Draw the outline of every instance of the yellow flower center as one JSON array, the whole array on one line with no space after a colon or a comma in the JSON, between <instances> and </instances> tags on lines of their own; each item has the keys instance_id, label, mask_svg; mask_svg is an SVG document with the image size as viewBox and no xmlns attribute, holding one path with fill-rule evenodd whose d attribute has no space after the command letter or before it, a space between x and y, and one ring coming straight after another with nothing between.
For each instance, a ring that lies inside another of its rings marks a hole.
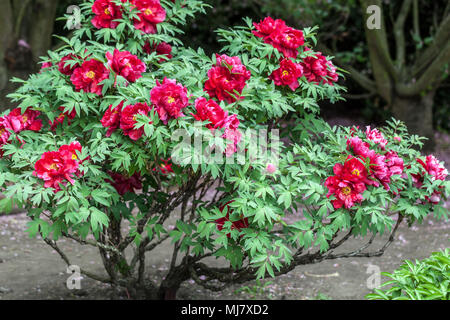
<instances>
[{"instance_id":1,"label":"yellow flower center","mask_svg":"<svg viewBox=\"0 0 450 320\"><path fill-rule=\"evenodd\" d=\"M94 79L95 77L95 72L91 71L90 71L86 73L86 77L91 78L89 79Z\"/></svg>"},{"instance_id":2,"label":"yellow flower center","mask_svg":"<svg viewBox=\"0 0 450 320\"><path fill-rule=\"evenodd\" d=\"M352 176L353 175L359 176L360 175L360 171L358 169L354 169L352 172Z\"/></svg>"},{"instance_id":3,"label":"yellow flower center","mask_svg":"<svg viewBox=\"0 0 450 320\"><path fill-rule=\"evenodd\" d=\"M23 123L27 122L28 118L27 116L23 116L22 119L23 119Z\"/></svg>"},{"instance_id":4,"label":"yellow flower center","mask_svg":"<svg viewBox=\"0 0 450 320\"><path fill-rule=\"evenodd\" d=\"M3 128L1 129L0 130L0 136L3 135L3 134L6 130Z\"/></svg>"},{"instance_id":5,"label":"yellow flower center","mask_svg":"<svg viewBox=\"0 0 450 320\"><path fill-rule=\"evenodd\" d=\"M111 13L107 7L104 11L104 12L106 15L110 15Z\"/></svg>"},{"instance_id":6,"label":"yellow flower center","mask_svg":"<svg viewBox=\"0 0 450 320\"><path fill-rule=\"evenodd\" d=\"M133 116L133 121L136 121L136 115Z\"/></svg>"},{"instance_id":7,"label":"yellow flower center","mask_svg":"<svg viewBox=\"0 0 450 320\"><path fill-rule=\"evenodd\" d=\"M286 39L288 41L290 41L292 38L289 36L287 36Z\"/></svg>"},{"instance_id":8,"label":"yellow flower center","mask_svg":"<svg viewBox=\"0 0 450 320\"><path fill-rule=\"evenodd\" d=\"M75 153L72 155L72 160L77 160L78 159Z\"/></svg>"},{"instance_id":9,"label":"yellow flower center","mask_svg":"<svg viewBox=\"0 0 450 320\"><path fill-rule=\"evenodd\" d=\"M153 11L149 8L147 8L144 12L145 15L152 15L153 13Z\"/></svg>"},{"instance_id":10,"label":"yellow flower center","mask_svg":"<svg viewBox=\"0 0 450 320\"><path fill-rule=\"evenodd\" d=\"M167 99L167 102L170 103L174 103L175 101L176 100L172 97L170 95Z\"/></svg>"},{"instance_id":11,"label":"yellow flower center","mask_svg":"<svg viewBox=\"0 0 450 320\"><path fill-rule=\"evenodd\" d=\"M352 192L351 191L350 187L345 187L341 189L341 191L344 195L348 195Z\"/></svg>"},{"instance_id":12,"label":"yellow flower center","mask_svg":"<svg viewBox=\"0 0 450 320\"><path fill-rule=\"evenodd\" d=\"M55 170L59 169L58 168L56 164L54 163L50 165L50 169Z\"/></svg>"},{"instance_id":13,"label":"yellow flower center","mask_svg":"<svg viewBox=\"0 0 450 320\"><path fill-rule=\"evenodd\" d=\"M287 70L285 70L282 72L282 76L286 76L290 74L289 73Z\"/></svg>"}]
</instances>

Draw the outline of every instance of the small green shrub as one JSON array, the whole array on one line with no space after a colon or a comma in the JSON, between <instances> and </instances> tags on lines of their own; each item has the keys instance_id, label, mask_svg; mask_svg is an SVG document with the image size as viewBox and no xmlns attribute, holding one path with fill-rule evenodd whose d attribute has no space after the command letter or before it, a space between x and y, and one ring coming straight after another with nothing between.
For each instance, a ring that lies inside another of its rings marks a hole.
<instances>
[{"instance_id":1,"label":"small green shrub","mask_svg":"<svg viewBox=\"0 0 450 320\"><path fill-rule=\"evenodd\" d=\"M367 295L366 298L372 300L449 300L450 294L450 263L449 248L444 251L435 252L428 258L421 261L416 260L415 266L410 260L405 260L404 264L392 274L388 273L381 273L384 275L393 279L383 284L382 287L392 284L393 286L389 289L384 291L375 288L375 293Z\"/></svg>"}]
</instances>

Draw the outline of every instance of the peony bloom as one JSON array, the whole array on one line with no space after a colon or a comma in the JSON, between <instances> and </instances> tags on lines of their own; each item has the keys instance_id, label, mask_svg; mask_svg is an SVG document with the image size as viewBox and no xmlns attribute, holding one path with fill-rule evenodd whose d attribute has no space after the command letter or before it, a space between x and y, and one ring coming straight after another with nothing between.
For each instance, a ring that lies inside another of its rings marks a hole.
<instances>
[{"instance_id":1,"label":"peony bloom","mask_svg":"<svg viewBox=\"0 0 450 320\"><path fill-rule=\"evenodd\" d=\"M159 59L158 62L161 63L172 58L171 51L172 53L172 49L171 45L165 42L162 42L157 45L153 44L154 45L150 45L150 42L147 41L143 49L147 54L149 54L156 51L156 54L166 56L164 57Z\"/></svg>"},{"instance_id":2,"label":"peony bloom","mask_svg":"<svg viewBox=\"0 0 450 320\"><path fill-rule=\"evenodd\" d=\"M223 230L224 226L224 225L227 221L231 222L231 226L231 230L237 229L236 230L240 231L245 228L248 228L249 226L248 218L244 217L240 217L240 219L235 221L230 221L230 215L233 211L228 205L234 201L229 201L219 209L222 213L225 208L226 210L226 216L222 218L216 220L215 223L217 224L217 228L219 231ZM231 235L229 232L226 236L230 239Z\"/></svg>"},{"instance_id":3,"label":"peony bloom","mask_svg":"<svg viewBox=\"0 0 450 320\"><path fill-rule=\"evenodd\" d=\"M298 54L298 48L304 44L304 40L303 31L299 30L289 27L284 27L286 28L281 28L275 31L274 36L274 40L273 46L279 51L287 58L297 58Z\"/></svg>"},{"instance_id":4,"label":"peony bloom","mask_svg":"<svg viewBox=\"0 0 450 320\"><path fill-rule=\"evenodd\" d=\"M9 138L11 133L9 132L14 129L12 129L7 117L0 117L0 146L6 144Z\"/></svg>"},{"instance_id":5,"label":"peony bloom","mask_svg":"<svg viewBox=\"0 0 450 320\"><path fill-rule=\"evenodd\" d=\"M172 173L174 172L172 168L172 163L170 162L171 158L170 158L166 160L162 159L160 160L161 162L159 165L159 169L163 175L164 174ZM155 168L153 168L153 171L157 171L157 169Z\"/></svg>"},{"instance_id":6,"label":"peony bloom","mask_svg":"<svg viewBox=\"0 0 450 320\"><path fill-rule=\"evenodd\" d=\"M74 160L78 161L81 163L85 160L82 160L78 159L77 152L77 150L80 154L82 151L82 147L80 143L76 141L68 145L63 145L60 147L58 151L63 159L66 160Z\"/></svg>"},{"instance_id":7,"label":"peony bloom","mask_svg":"<svg viewBox=\"0 0 450 320\"><path fill-rule=\"evenodd\" d=\"M120 114L120 127L123 131L124 135L128 136L135 141L142 137L144 130L143 126L137 129L134 127L137 123L136 116L139 114L147 116L152 108L145 103L138 103L134 105L129 105L124 108Z\"/></svg>"},{"instance_id":8,"label":"peony bloom","mask_svg":"<svg viewBox=\"0 0 450 320\"><path fill-rule=\"evenodd\" d=\"M134 55L127 51L120 52L119 50L115 49L113 53L107 52L106 55L109 65L114 72L119 75L123 77L130 82L134 82L138 79L142 77L142 73L146 72L146 65L139 59Z\"/></svg>"},{"instance_id":9,"label":"peony bloom","mask_svg":"<svg viewBox=\"0 0 450 320\"><path fill-rule=\"evenodd\" d=\"M346 181L357 183L361 183L370 184L370 182L368 179L368 173L363 161L361 159L350 156L349 155L344 165L338 163L334 165L333 171L335 175Z\"/></svg>"},{"instance_id":10,"label":"peony bloom","mask_svg":"<svg viewBox=\"0 0 450 320\"><path fill-rule=\"evenodd\" d=\"M128 177L118 173L112 172L111 171L107 173L111 176L112 180L106 179L105 181L110 183L116 190L119 194L119 195L123 195L122 196L128 192L135 192L135 189L141 189L142 187L141 176L139 172L134 173L131 177Z\"/></svg>"},{"instance_id":11,"label":"peony bloom","mask_svg":"<svg viewBox=\"0 0 450 320\"><path fill-rule=\"evenodd\" d=\"M325 184L329 191L327 195L328 199L332 195L334 195L336 199L332 201L333 206L336 210L344 206L347 209L349 209L355 205L355 203L360 203L363 199L362 194L366 189L366 185L362 182L352 182L344 180L341 176L330 176L326 181Z\"/></svg>"},{"instance_id":12,"label":"peony bloom","mask_svg":"<svg viewBox=\"0 0 450 320\"><path fill-rule=\"evenodd\" d=\"M207 100L203 97L199 97L195 102L196 114L192 114L197 121L207 121L211 122L205 126L210 129L215 128L224 121L228 117L228 113L221 108L214 100Z\"/></svg>"},{"instance_id":13,"label":"peony bloom","mask_svg":"<svg viewBox=\"0 0 450 320\"><path fill-rule=\"evenodd\" d=\"M119 128L120 124L121 111L123 107L124 102L123 100L120 104L113 109L113 105L109 106L101 120L103 127L108 128L106 135L108 137L110 137L113 132L118 128Z\"/></svg>"},{"instance_id":14,"label":"peony bloom","mask_svg":"<svg viewBox=\"0 0 450 320\"><path fill-rule=\"evenodd\" d=\"M16 108L11 111L7 116L10 126L13 130L13 131L17 133L26 130L39 131L42 127L42 121L36 118L40 115L40 112L32 109L30 106L22 115L21 108Z\"/></svg>"},{"instance_id":15,"label":"peony bloom","mask_svg":"<svg viewBox=\"0 0 450 320\"><path fill-rule=\"evenodd\" d=\"M114 3L113 1L109 0L96 0L92 6L92 11L95 15L91 22L97 29L108 28L115 29L119 23L119 22L113 20L122 18L121 8Z\"/></svg>"},{"instance_id":16,"label":"peony bloom","mask_svg":"<svg viewBox=\"0 0 450 320\"><path fill-rule=\"evenodd\" d=\"M234 57L230 57L226 55L216 55L217 64L208 71L208 80L206 81L204 90L213 98L214 97L221 101L225 100L229 103L233 103L238 99L244 99L240 96L246 84L246 81L250 79L251 74L241 62L240 58L236 56Z\"/></svg>"},{"instance_id":17,"label":"peony bloom","mask_svg":"<svg viewBox=\"0 0 450 320\"><path fill-rule=\"evenodd\" d=\"M404 167L404 163L403 159L399 157L397 153L393 151L388 151L390 152L386 153L385 157L387 161L386 166L387 166L389 171L390 171L390 175L400 175L403 173Z\"/></svg>"},{"instance_id":18,"label":"peony bloom","mask_svg":"<svg viewBox=\"0 0 450 320\"><path fill-rule=\"evenodd\" d=\"M156 83L157 85L152 89L150 93L152 102L155 106L159 116L163 123L167 124L169 119L175 119L185 115L180 111L184 108L188 106L187 88L181 85L176 83L176 80L172 79L164 78L161 84L157 79Z\"/></svg>"},{"instance_id":19,"label":"peony bloom","mask_svg":"<svg viewBox=\"0 0 450 320\"><path fill-rule=\"evenodd\" d=\"M109 70L105 67L103 63L99 61L94 59L90 59L90 60L83 62L82 66L75 69L71 77L71 80L75 87L76 91L82 90L89 93L94 93L101 96L103 85L98 84L109 77Z\"/></svg>"},{"instance_id":20,"label":"peony bloom","mask_svg":"<svg viewBox=\"0 0 450 320\"><path fill-rule=\"evenodd\" d=\"M259 23L253 23L253 24L256 29L256 31L252 31L252 32L255 36L263 39L265 43L271 44L273 45L275 41L274 37L277 30L281 30L286 28L287 27L284 21L280 19L278 19L274 20L274 19L270 17L266 17Z\"/></svg>"},{"instance_id":21,"label":"peony bloom","mask_svg":"<svg viewBox=\"0 0 450 320\"><path fill-rule=\"evenodd\" d=\"M130 0L139 11L138 15L139 19L134 19L134 24L135 28L142 31L147 34L153 34L157 32L156 25L164 21L166 17L166 11L161 5L159 0Z\"/></svg>"},{"instance_id":22,"label":"peony bloom","mask_svg":"<svg viewBox=\"0 0 450 320\"><path fill-rule=\"evenodd\" d=\"M427 174L431 175L431 181L440 180L445 181L448 175L448 170L442 165L439 162L433 155L428 155L425 160L425 163L421 158L417 159L417 161L424 169ZM424 178L424 173L420 174L412 174L412 179L415 184L416 188L421 188L423 184ZM441 196L441 192L435 190L431 195L426 197L427 200L433 204L439 203Z\"/></svg>"},{"instance_id":23,"label":"peony bloom","mask_svg":"<svg viewBox=\"0 0 450 320\"><path fill-rule=\"evenodd\" d=\"M270 163L268 164L267 164L266 168L266 172L270 174L272 174L276 172L277 168L274 164Z\"/></svg>"},{"instance_id":24,"label":"peony bloom","mask_svg":"<svg viewBox=\"0 0 450 320\"><path fill-rule=\"evenodd\" d=\"M357 157L367 158L369 154L370 150L369 147L371 146L366 142L362 141L359 137L354 137L352 136L351 138L347 140L347 150L349 150L353 151L354 155L359 156Z\"/></svg>"},{"instance_id":25,"label":"peony bloom","mask_svg":"<svg viewBox=\"0 0 450 320\"><path fill-rule=\"evenodd\" d=\"M51 126L50 130L53 131L55 130L58 125L63 123L65 118L67 117L69 126L71 124L70 120L72 120L75 118L76 114L76 110L77 109L73 108L72 112L68 112L68 111L60 113L60 115L56 118L55 118L53 122L49 121L50 126ZM61 106L60 108L59 106L59 110L64 111L64 106Z\"/></svg>"},{"instance_id":26,"label":"peony bloom","mask_svg":"<svg viewBox=\"0 0 450 320\"><path fill-rule=\"evenodd\" d=\"M47 68L49 68L53 66L53 63L51 62L45 62L41 65L41 69L40 69L41 71Z\"/></svg>"},{"instance_id":27,"label":"peony bloom","mask_svg":"<svg viewBox=\"0 0 450 320\"><path fill-rule=\"evenodd\" d=\"M313 56L309 56L304 59L301 63L303 68L304 74L309 82L312 82L317 84L322 82L331 85L338 80L338 76L335 68L331 61L329 61L319 52Z\"/></svg>"},{"instance_id":28,"label":"peony bloom","mask_svg":"<svg viewBox=\"0 0 450 320\"><path fill-rule=\"evenodd\" d=\"M377 144L379 144L382 149L384 150L386 145L387 145L388 141L384 138L383 134L376 129L371 129L370 126L367 126L366 129L366 137L367 139L372 141Z\"/></svg>"},{"instance_id":29,"label":"peony bloom","mask_svg":"<svg viewBox=\"0 0 450 320\"><path fill-rule=\"evenodd\" d=\"M79 57L73 54L69 54L65 56L64 56L58 64L58 69L62 74L70 76L73 74L74 70L80 66L79 62L74 64L75 65L71 65L72 61L76 61Z\"/></svg>"},{"instance_id":30,"label":"peony bloom","mask_svg":"<svg viewBox=\"0 0 450 320\"><path fill-rule=\"evenodd\" d=\"M242 135L238 128L240 123L240 122L236 115L234 114L228 117L220 124L220 127L225 129L223 136L223 138L231 142L231 143L227 144L225 152L226 156L229 157L233 155L238 150L237 147L238 143L242 140Z\"/></svg>"},{"instance_id":31,"label":"peony bloom","mask_svg":"<svg viewBox=\"0 0 450 320\"><path fill-rule=\"evenodd\" d=\"M52 152L45 152L42 156L40 160L35 163L35 170L33 171L33 175L44 180L44 188L54 188L55 193L60 190L60 184L66 185L65 184L67 180L72 184L74 184L74 180L72 179L72 175L77 172L79 164L77 160L68 159L62 156L61 152L50 151Z\"/></svg>"},{"instance_id":32,"label":"peony bloom","mask_svg":"<svg viewBox=\"0 0 450 320\"><path fill-rule=\"evenodd\" d=\"M269 77L270 79L274 81L275 85L280 86L286 85L290 87L293 92L299 87L299 79L303 74L303 69L301 65L296 63L289 59L283 59L280 63L280 68L275 70Z\"/></svg>"}]
</instances>

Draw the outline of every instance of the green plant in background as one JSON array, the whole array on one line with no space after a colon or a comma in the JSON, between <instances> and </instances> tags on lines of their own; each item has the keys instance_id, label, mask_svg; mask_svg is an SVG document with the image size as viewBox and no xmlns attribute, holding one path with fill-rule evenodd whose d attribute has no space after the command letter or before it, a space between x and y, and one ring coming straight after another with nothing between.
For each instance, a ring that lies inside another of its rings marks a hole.
<instances>
[{"instance_id":1,"label":"green plant in background","mask_svg":"<svg viewBox=\"0 0 450 320\"><path fill-rule=\"evenodd\" d=\"M449 248L439 252L435 252L428 258L418 261L417 259L415 264L408 260L392 274L385 272L381 274L392 279L384 283L381 287L392 285L390 288L385 290L375 289L373 293L367 295L366 298L372 300L450 300L450 261Z\"/></svg>"},{"instance_id":2,"label":"green plant in background","mask_svg":"<svg viewBox=\"0 0 450 320\"><path fill-rule=\"evenodd\" d=\"M270 281L266 281L264 282L258 279L259 280L256 280L254 285L244 286L234 291L234 294L246 294L250 296L250 299L260 299L262 298L273 299L272 293L268 292L268 286L269 286L274 282Z\"/></svg>"}]
</instances>

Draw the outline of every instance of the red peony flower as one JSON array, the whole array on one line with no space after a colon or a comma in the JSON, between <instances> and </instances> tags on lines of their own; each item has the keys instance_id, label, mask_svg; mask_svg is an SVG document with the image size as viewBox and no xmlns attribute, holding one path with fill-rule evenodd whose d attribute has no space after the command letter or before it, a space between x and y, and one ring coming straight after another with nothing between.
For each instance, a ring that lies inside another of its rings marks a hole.
<instances>
[{"instance_id":1,"label":"red peony flower","mask_svg":"<svg viewBox=\"0 0 450 320\"><path fill-rule=\"evenodd\" d=\"M21 108L16 108L11 111L7 116L10 125L13 130L17 133L26 130L39 131L42 127L42 121L36 118L40 115L40 112L32 109L30 106L22 115Z\"/></svg>"},{"instance_id":2,"label":"red peony flower","mask_svg":"<svg viewBox=\"0 0 450 320\"><path fill-rule=\"evenodd\" d=\"M234 201L229 201L219 209L222 213L225 208L227 212L225 217L216 220L215 222L219 231L223 230L224 226L224 225L227 221L231 222L231 226L231 230L237 229L236 230L240 231L245 228L248 228L249 226L248 218L244 217L236 221L232 221L230 219L230 215L233 211L228 205ZM230 239L231 235L229 232L226 236Z\"/></svg>"},{"instance_id":3,"label":"red peony flower","mask_svg":"<svg viewBox=\"0 0 450 320\"><path fill-rule=\"evenodd\" d=\"M371 129L370 126L367 126L366 129L366 138L380 145L380 147L384 150L388 142L384 137L381 132L380 132L376 129Z\"/></svg>"},{"instance_id":4,"label":"red peony flower","mask_svg":"<svg viewBox=\"0 0 450 320\"><path fill-rule=\"evenodd\" d=\"M150 53L157 51L155 52L159 55L164 55L165 57L159 59L158 62L161 63L167 60L172 58L171 51L172 53L172 49L171 45L165 42L162 42L157 45L153 44L152 46L148 40L143 48L143 50L148 54L152 54Z\"/></svg>"},{"instance_id":5,"label":"red peony flower","mask_svg":"<svg viewBox=\"0 0 450 320\"><path fill-rule=\"evenodd\" d=\"M203 97L199 97L201 98L196 99L195 104L196 110L196 114L192 114L197 121L208 121L211 122L205 126L210 129L216 128L218 124L223 122L227 117L228 113L221 108L214 100L207 100Z\"/></svg>"},{"instance_id":6,"label":"red peony flower","mask_svg":"<svg viewBox=\"0 0 450 320\"><path fill-rule=\"evenodd\" d=\"M60 147L58 151L63 159L66 160L75 160L80 162L81 163L87 159L82 160L78 159L77 152L77 150L80 154L82 151L82 147L80 143L76 141L75 141L68 145L63 145Z\"/></svg>"},{"instance_id":7,"label":"red peony flower","mask_svg":"<svg viewBox=\"0 0 450 320\"><path fill-rule=\"evenodd\" d=\"M33 171L33 175L44 180L44 188L54 188L55 193L60 190L60 184L65 185L67 179L73 185L74 181L71 176L76 172L77 172L79 164L77 160L68 159L63 157L60 152L50 151L51 152L46 152L42 155L41 159L36 162L35 166L35 170Z\"/></svg>"},{"instance_id":8,"label":"red peony flower","mask_svg":"<svg viewBox=\"0 0 450 320\"><path fill-rule=\"evenodd\" d=\"M105 181L110 183L117 191L122 196L128 192L135 192L135 189L141 189L142 187L141 176L139 172L134 173L131 177L127 177L121 174L109 171L108 173L111 177L113 180L106 179Z\"/></svg>"},{"instance_id":9,"label":"red peony flower","mask_svg":"<svg viewBox=\"0 0 450 320\"><path fill-rule=\"evenodd\" d=\"M161 84L157 79L156 83L157 85L151 90L150 94L152 103L156 106L156 110L160 118L164 124L168 124L168 119L175 119L185 115L180 111L184 108L188 106L187 88L181 85L176 83L176 80L172 79L164 78Z\"/></svg>"},{"instance_id":10,"label":"red peony flower","mask_svg":"<svg viewBox=\"0 0 450 320\"><path fill-rule=\"evenodd\" d=\"M271 17L267 17L261 21L259 22L261 23L253 23L256 29L256 31L252 31L253 34L258 37L263 39L265 43L271 44L273 45L275 41L274 37L277 30L281 30L287 27L284 21L280 19L275 20Z\"/></svg>"},{"instance_id":11,"label":"red peony flower","mask_svg":"<svg viewBox=\"0 0 450 320\"><path fill-rule=\"evenodd\" d=\"M103 85L98 84L109 77L109 70L105 67L103 63L95 59L91 59L82 63L82 67L76 68L71 77L71 80L75 87L76 91L82 90L89 93L94 93L101 96Z\"/></svg>"},{"instance_id":12,"label":"red peony flower","mask_svg":"<svg viewBox=\"0 0 450 320\"><path fill-rule=\"evenodd\" d=\"M246 84L246 81L250 79L251 74L241 62L240 58L236 56L234 57L230 57L226 55L216 55L217 64L208 71L208 78L204 89L211 97L215 97L221 101L225 100L230 103L236 102L236 95L238 99L244 99L240 96Z\"/></svg>"},{"instance_id":13,"label":"red peony flower","mask_svg":"<svg viewBox=\"0 0 450 320\"><path fill-rule=\"evenodd\" d=\"M355 183L343 179L339 176L332 176L326 179L325 185L329 191L327 195L328 199L332 195L334 195L336 199L332 201L333 206L336 210L344 206L347 209L349 209L355 205L355 203L360 203L363 199L362 194L366 189L365 184L361 182Z\"/></svg>"},{"instance_id":14,"label":"red peony flower","mask_svg":"<svg viewBox=\"0 0 450 320\"><path fill-rule=\"evenodd\" d=\"M77 109L73 108L72 112L68 112L68 111L61 113L60 114L57 118L55 118L53 122L49 121L49 123L51 126L50 130L54 131L58 125L63 123L65 118L67 117L68 119L68 125L72 124L71 123L70 120L72 120L75 118L76 114L76 110ZM62 106L58 108L60 109L58 110L64 111L65 107L63 106Z\"/></svg>"},{"instance_id":15,"label":"red peony flower","mask_svg":"<svg viewBox=\"0 0 450 320\"><path fill-rule=\"evenodd\" d=\"M322 82L331 85L338 80L338 76L335 68L331 61L329 61L319 52L313 56L309 56L305 58L301 64L303 68L304 74L309 82L312 82L317 84Z\"/></svg>"},{"instance_id":16,"label":"red peony flower","mask_svg":"<svg viewBox=\"0 0 450 320\"><path fill-rule=\"evenodd\" d=\"M107 28L115 29L119 23L119 22L113 20L122 18L121 8L114 3L113 1L109 0L96 0L92 7L92 12L96 15L91 21L94 26L98 29Z\"/></svg>"},{"instance_id":17,"label":"red peony flower","mask_svg":"<svg viewBox=\"0 0 450 320\"><path fill-rule=\"evenodd\" d=\"M135 28L142 31L147 34L153 34L157 32L156 25L164 21L166 17L166 11L161 5L159 0L130 0L139 11L138 15L139 19L134 19L134 24Z\"/></svg>"},{"instance_id":18,"label":"red peony flower","mask_svg":"<svg viewBox=\"0 0 450 320\"><path fill-rule=\"evenodd\" d=\"M45 69L53 66L53 63L51 62L45 62L41 65L41 69L40 69L41 71Z\"/></svg>"},{"instance_id":19,"label":"red peony flower","mask_svg":"<svg viewBox=\"0 0 450 320\"><path fill-rule=\"evenodd\" d=\"M368 173L363 161L361 159L350 156L349 155L344 165L339 163L335 164L333 170L335 175L340 177L341 179L355 183L361 183L370 184L370 181L368 179Z\"/></svg>"},{"instance_id":20,"label":"red peony flower","mask_svg":"<svg viewBox=\"0 0 450 320\"><path fill-rule=\"evenodd\" d=\"M347 150L352 150L355 155L359 157L366 158L368 157L370 149L370 145L366 142L362 141L359 137L354 137L352 136L351 138L347 140Z\"/></svg>"},{"instance_id":21,"label":"red peony flower","mask_svg":"<svg viewBox=\"0 0 450 320\"><path fill-rule=\"evenodd\" d=\"M127 51L120 52L119 50L115 49L113 53L107 52L106 55L109 65L114 72L119 75L123 77L130 82L134 82L138 79L142 77L142 73L146 72L146 65L136 56Z\"/></svg>"},{"instance_id":22,"label":"red peony flower","mask_svg":"<svg viewBox=\"0 0 450 320\"><path fill-rule=\"evenodd\" d=\"M113 109L113 105L110 105L101 120L103 127L108 128L106 135L108 137L110 137L113 132L120 126L120 123L121 111L123 107L124 102L123 100L120 104Z\"/></svg>"},{"instance_id":23,"label":"red peony flower","mask_svg":"<svg viewBox=\"0 0 450 320\"><path fill-rule=\"evenodd\" d=\"M388 151L390 152L386 153L385 157L387 161L386 165L387 165L389 171L391 176L394 175L400 175L403 173L404 167L404 163L403 159L399 157L397 153L393 151Z\"/></svg>"},{"instance_id":24,"label":"red peony flower","mask_svg":"<svg viewBox=\"0 0 450 320\"><path fill-rule=\"evenodd\" d=\"M144 133L144 128L142 127L136 129L135 126L137 123L136 117L138 114L147 115L152 108L145 103L138 103L134 105L129 105L124 108L120 114L120 127L123 131L124 135L128 136L135 141L139 139Z\"/></svg>"},{"instance_id":25,"label":"red peony flower","mask_svg":"<svg viewBox=\"0 0 450 320\"><path fill-rule=\"evenodd\" d=\"M62 74L70 76L73 74L74 70L80 66L79 62L74 64L75 65L71 65L72 61L76 61L79 57L73 54L69 54L65 56L64 56L58 64L58 69Z\"/></svg>"},{"instance_id":26,"label":"red peony flower","mask_svg":"<svg viewBox=\"0 0 450 320\"><path fill-rule=\"evenodd\" d=\"M299 87L299 79L303 74L303 69L301 65L296 63L289 59L283 59L280 63L280 68L275 70L269 77L270 79L274 81L275 85L280 86L286 85L290 87L293 92Z\"/></svg>"}]
</instances>

